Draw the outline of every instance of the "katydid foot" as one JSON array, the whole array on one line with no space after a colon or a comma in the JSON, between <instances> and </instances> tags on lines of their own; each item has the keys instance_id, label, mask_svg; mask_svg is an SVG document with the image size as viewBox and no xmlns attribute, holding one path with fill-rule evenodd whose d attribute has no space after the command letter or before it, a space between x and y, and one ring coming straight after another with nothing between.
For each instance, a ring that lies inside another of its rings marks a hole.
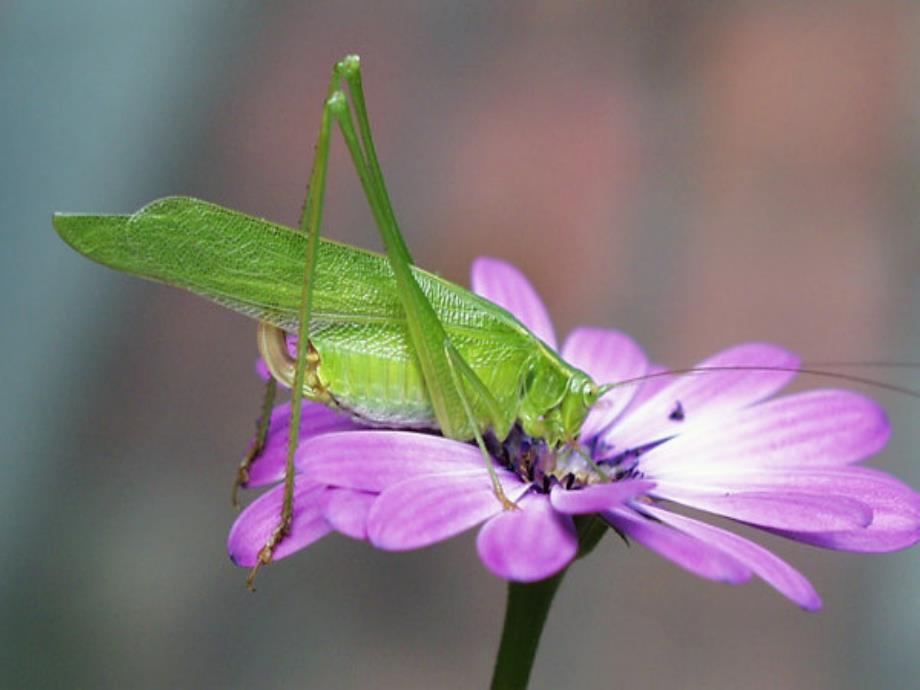
<instances>
[{"instance_id":1,"label":"katydid foot","mask_svg":"<svg viewBox=\"0 0 920 690\"><path fill-rule=\"evenodd\" d=\"M282 519L280 523L273 531L267 542L259 552L257 562L252 568L246 580L246 587L251 592L255 592L254 583L256 577L260 569L264 566L268 565L272 562L274 551L284 538L290 534L292 523L292 515Z\"/></svg>"}]
</instances>

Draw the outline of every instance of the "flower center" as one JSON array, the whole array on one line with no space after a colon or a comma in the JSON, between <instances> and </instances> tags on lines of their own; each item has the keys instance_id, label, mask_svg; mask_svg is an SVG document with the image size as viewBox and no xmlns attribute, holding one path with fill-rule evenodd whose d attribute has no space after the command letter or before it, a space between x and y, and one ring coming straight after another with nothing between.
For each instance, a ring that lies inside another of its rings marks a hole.
<instances>
[{"instance_id":1,"label":"flower center","mask_svg":"<svg viewBox=\"0 0 920 690\"><path fill-rule=\"evenodd\" d=\"M504 441L500 442L493 436L487 436L485 440L490 453L500 465L513 472L523 481L530 483L538 492L548 493L555 484L568 489L575 489L594 484L637 476L641 474L636 468L639 456L645 449L635 449L604 457L603 449L594 444L574 444L553 448L543 439L530 436L525 433L520 424L516 424Z\"/></svg>"}]
</instances>

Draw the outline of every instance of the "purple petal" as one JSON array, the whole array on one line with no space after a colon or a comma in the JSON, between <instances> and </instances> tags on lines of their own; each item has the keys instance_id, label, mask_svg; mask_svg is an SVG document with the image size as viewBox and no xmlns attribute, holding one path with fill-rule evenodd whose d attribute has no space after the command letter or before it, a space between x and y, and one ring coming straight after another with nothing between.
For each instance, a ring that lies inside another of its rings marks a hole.
<instances>
[{"instance_id":1,"label":"purple petal","mask_svg":"<svg viewBox=\"0 0 920 690\"><path fill-rule=\"evenodd\" d=\"M284 475L290 429L290 401L273 408L269 424L269 430L263 451L251 466L249 472L250 479L245 487L251 488L279 481ZM321 404L305 401L302 410L300 431L299 435L301 444L315 436L335 431L353 430L362 428L359 424Z\"/></svg>"},{"instance_id":2,"label":"purple petal","mask_svg":"<svg viewBox=\"0 0 920 690\"><path fill-rule=\"evenodd\" d=\"M564 360L586 372L599 385L632 379L646 373L648 366L647 358L636 342L627 335L616 331L581 327L572 332L567 338L560 353ZM590 438L619 416L628 405L638 390L638 386L627 385L620 388L615 388L598 400L582 426L581 438Z\"/></svg>"},{"instance_id":3,"label":"purple petal","mask_svg":"<svg viewBox=\"0 0 920 690\"><path fill-rule=\"evenodd\" d=\"M626 410L624 412L623 417L635 410L659 392L659 391L673 383L673 376L668 376L664 375L669 369L663 365L659 364L650 363L644 376L649 377L644 380L640 384L636 384L637 391Z\"/></svg>"},{"instance_id":4,"label":"purple petal","mask_svg":"<svg viewBox=\"0 0 920 690\"><path fill-rule=\"evenodd\" d=\"M742 370L728 371L704 371L677 378L635 409L605 434L604 441L613 448L629 449L680 433L695 425L718 422L725 414L760 401L778 390L794 377L794 372L774 369L795 369L799 364L799 359L788 351L769 344L751 343L730 348L698 364L698 368L727 367L748 367ZM749 367L768 367L752 371Z\"/></svg>"},{"instance_id":5,"label":"purple petal","mask_svg":"<svg viewBox=\"0 0 920 690\"><path fill-rule=\"evenodd\" d=\"M832 490L865 502L873 508L873 521L867 528L826 533L808 533L792 530L770 530L785 537L828 549L862 552L887 552L907 548L920 541L920 495L898 480L882 472L869 468L851 468L846 469L846 473L827 473L826 483Z\"/></svg>"},{"instance_id":6,"label":"purple petal","mask_svg":"<svg viewBox=\"0 0 920 690\"><path fill-rule=\"evenodd\" d=\"M804 609L814 611L821 607L820 597L806 578L783 560L757 544L725 530L646 504L640 504L639 510L681 531L716 547L729 554L782 594Z\"/></svg>"},{"instance_id":7,"label":"purple petal","mask_svg":"<svg viewBox=\"0 0 920 690\"><path fill-rule=\"evenodd\" d=\"M471 284L473 292L506 309L534 334L552 348L556 350L556 341L554 329L548 313L536 290L524 275L516 268L507 262L487 257L480 257L473 262L471 273Z\"/></svg>"},{"instance_id":8,"label":"purple petal","mask_svg":"<svg viewBox=\"0 0 920 690\"><path fill-rule=\"evenodd\" d=\"M433 435L402 431L364 430L327 434L316 437L301 445L297 457L298 468L309 478L325 484L374 492L379 492L390 486L415 476L462 472L478 472L486 476L487 469L480 451L471 445Z\"/></svg>"},{"instance_id":9,"label":"purple petal","mask_svg":"<svg viewBox=\"0 0 920 690\"><path fill-rule=\"evenodd\" d=\"M553 487L550 498L554 509L566 514L590 514L612 509L623 503L644 493L655 486L654 482L648 481L627 479L619 481L591 485L578 490L567 490L557 485Z\"/></svg>"},{"instance_id":10,"label":"purple petal","mask_svg":"<svg viewBox=\"0 0 920 690\"><path fill-rule=\"evenodd\" d=\"M737 467L756 468L804 467L843 465L860 460L881 450L889 438L890 426L881 407L866 397L843 390L818 390L780 398L735 412L721 420L719 430L700 428L692 429L648 452L641 461L642 471L656 477L687 476L702 472L720 472Z\"/></svg>"},{"instance_id":11,"label":"purple petal","mask_svg":"<svg viewBox=\"0 0 920 690\"><path fill-rule=\"evenodd\" d=\"M615 422L621 422L626 419L661 390L673 382L673 376L664 375L668 370L665 366L657 364L649 364L644 376L651 377L631 385L635 387L636 391L629 403ZM601 437L607 436L602 431Z\"/></svg>"},{"instance_id":12,"label":"purple petal","mask_svg":"<svg viewBox=\"0 0 920 690\"><path fill-rule=\"evenodd\" d=\"M231 558L236 565L247 567L254 566L258 560L258 555L272 533L280 523L284 486L280 485L259 497L242 512L234 523L228 537L228 550ZM278 560L306 547L332 531L321 514L320 500L325 490L324 486L308 482L298 475L295 479L292 532L282 540L273 553L273 559Z\"/></svg>"},{"instance_id":13,"label":"purple petal","mask_svg":"<svg viewBox=\"0 0 920 690\"><path fill-rule=\"evenodd\" d=\"M374 503L369 513L367 523L368 538L374 546L386 550L401 551L424 547L456 535L503 511L502 505L493 493L489 476L485 470L473 473L446 474L417 477L399 483L383 492ZM512 502L521 497L529 488L507 472L499 473L507 496Z\"/></svg>"},{"instance_id":14,"label":"purple petal","mask_svg":"<svg viewBox=\"0 0 920 690\"><path fill-rule=\"evenodd\" d=\"M887 525L885 519L877 518L867 529L825 533L809 533L786 530L768 530L786 538L826 549L866 553L881 553L901 550L912 547L920 541L920 525L915 524L912 528L898 528Z\"/></svg>"},{"instance_id":15,"label":"purple petal","mask_svg":"<svg viewBox=\"0 0 920 690\"><path fill-rule=\"evenodd\" d=\"M484 564L495 574L507 580L523 582L534 582L550 577L566 567L574 558L578 549L577 535L571 518L554 512L546 495L532 494L523 497L518 503L518 509L501 512L490 519L480 531L477 540L477 549Z\"/></svg>"},{"instance_id":16,"label":"purple petal","mask_svg":"<svg viewBox=\"0 0 920 690\"><path fill-rule=\"evenodd\" d=\"M660 481L653 492L656 495L672 497L683 502L682 492L713 494L717 496L739 492L754 491L767 492L777 496L800 493L840 498L841 503L846 500L856 501L872 509L872 522L868 529L868 535L887 533L901 533L904 538L916 532L920 517L920 495L904 483L888 474L866 467L844 466L845 467L779 468L775 470L736 468L717 468L707 474L701 472L691 477L671 477ZM867 529L859 529L858 533L866 533Z\"/></svg>"},{"instance_id":17,"label":"purple petal","mask_svg":"<svg viewBox=\"0 0 920 690\"><path fill-rule=\"evenodd\" d=\"M612 525L633 539L684 569L701 577L732 584L740 584L750 579L752 573L749 568L730 555L700 539L644 517L627 508L619 508L604 514L605 519Z\"/></svg>"},{"instance_id":18,"label":"purple petal","mask_svg":"<svg viewBox=\"0 0 920 690\"><path fill-rule=\"evenodd\" d=\"M812 532L838 531L866 527L871 523L873 515L871 507L860 501L837 494L825 494L768 490L725 491L714 488L706 490L697 487L686 489L669 484L659 484L654 491L654 496L758 526Z\"/></svg>"},{"instance_id":19,"label":"purple petal","mask_svg":"<svg viewBox=\"0 0 920 690\"><path fill-rule=\"evenodd\" d=\"M320 503L321 512L326 521L334 530L352 538L362 540L366 539L366 523L369 510L377 496L375 494L331 487L327 489L321 498Z\"/></svg>"},{"instance_id":20,"label":"purple petal","mask_svg":"<svg viewBox=\"0 0 920 690\"><path fill-rule=\"evenodd\" d=\"M679 491L710 493L720 495L740 491L756 490L773 492L778 495L789 492L797 492L829 495L833 494L859 500L873 507L884 507L888 502L903 504L913 516L917 511L917 494L900 480L873 468L853 466L840 467L790 468L780 467L774 470L759 468L746 468L714 469L710 473L699 472L690 477L677 477L658 480L660 491L656 489L655 493L671 493Z\"/></svg>"}]
</instances>

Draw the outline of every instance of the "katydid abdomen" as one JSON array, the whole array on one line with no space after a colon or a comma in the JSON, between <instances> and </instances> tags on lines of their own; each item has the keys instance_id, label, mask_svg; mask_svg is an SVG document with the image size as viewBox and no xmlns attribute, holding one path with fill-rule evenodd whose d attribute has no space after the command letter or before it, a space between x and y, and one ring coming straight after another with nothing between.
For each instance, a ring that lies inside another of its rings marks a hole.
<instances>
[{"instance_id":1,"label":"katydid abdomen","mask_svg":"<svg viewBox=\"0 0 920 690\"><path fill-rule=\"evenodd\" d=\"M154 202L132 215L94 216L56 215L54 225L65 241L89 258L118 270L190 290L241 313L291 333L296 333L304 268L305 234L194 199L175 197ZM310 339L320 359L315 370L322 387L330 394L332 405L369 423L399 428L439 428L406 325L406 320L389 262L383 255L320 239L314 283ZM548 410L563 398L573 376L587 377L568 365L505 310L448 281L413 267L413 275L432 305L457 350L505 412L500 421L488 414L475 390L467 390L481 431L491 429L500 440L506 435L529 397L533 407ZM473 431L469 424L454 435L464 440L472 439ZM308 397L316 398L315 391L307 390Z\"/></svg>"},{"instance_id":2,"label":"katydid abdomen","mask_svg":"<svg viewBox=\"0 0 920 690\"><path fill-rule=\"evenodd\" d=\"M399 325L389 326L344 325L340 323L325 325L318 317L311 322L311 341L319 355L317 374L320 382L341 407L360 419L375 424L400 428L439 428L426 388L421 371L409 348L405 328ZM500 356L487 344L456 336L453 342L480 379L506 409L514 411L529 361L528 352L509 352L504 347ZM498 429L497 433L503 437L507 429ZM468 392L475 399L474 391Z\"/></svg>"}]
</instances>

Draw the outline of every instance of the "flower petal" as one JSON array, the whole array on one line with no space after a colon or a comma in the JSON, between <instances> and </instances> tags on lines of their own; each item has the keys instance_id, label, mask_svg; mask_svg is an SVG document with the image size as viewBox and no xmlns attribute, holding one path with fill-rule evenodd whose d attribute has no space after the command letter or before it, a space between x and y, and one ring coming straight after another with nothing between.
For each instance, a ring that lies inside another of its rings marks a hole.
<instances>
[{"instance_id":1,"label":"flower petal","mask_svg":"<svg viewBox=\"0 0 920 690\"><path fill-rule=\"evenodd\" d=\"M780 398L740 410L722 419L718 433L696 427L649 451L640 462L643 472L656 477L688 476L713 471L722 472L736 468L756 468L805 467L843 465L861 460L881 450L889 438L890 426L881 407L869 398L844 390L816 390Z\"/></svg>"},{"instance_id":2,"label":"flower petal","mask_svg":"<svg viewBox=\"0 0 920 690\"><path fill-rule=\"evenodd\" d=\"M660 364L650 363L644 375L647 378L639 384L636 384L637 391L626 410L624 412L623 417L637 409L649 399L655 395L664 388L673 383L673 376L664 375L669 371L668 368Z\"/></svg>"},{"instance_id":3,"label":"flower petal","mask_svg":"<svg viewBox=\"0 0 920 690\"><path fill-rule=\"evenodd\" d=\"M836 494L826 494L767 490L721 491L714 488L706 491L659 484L653 492L656 497L664 498L688 506L758 526L812 532L838 531L866 527L871 523L873 515L872 508L861 501Z\"/></svg>"},{"instance_id":4,"label":"flower petal","mask_svg":"<svg viewBox=\"0 0 920 690\"><path fill-rule=\"evenodd\" d=\"M872 510L872 522L868 526L822 532L801 528L776 528L769 530L788 538L831 549L867 552L886 552L908 547L920 540L920 495L898 479L872 468L847 466L848 467L783 468L773 471L758 469L724 469L713 471L709 476L697 475L692 478L670 477L655 487L654 494L686 502L680 491L699 492L702 488L717 495L739 491L768 491L778 496L798 492L824 496L842 505L847 501L856 501Z\"/></svg>"},{"instance_id":5,"label":"flower petal","mask_svg":"<svg viewBox=\"0 0 920 690\"><path fill-rule=\"evenodd\" d=\"M576 490L567 490L558 485L553 487L550 497L554 509L565 514L590 514L612 509L623 503L644 493L655 486L654 482L641 480L625 480L592 485Z\"/></svg>"},{"instance_id":6,"label":"flower petal","mask_svg":"<svg viewBox=\"0 0 920 690\"><path fill-rule=\"evenodd\" d=\"M695 537L644 517L627 508L619 508L604 514L605 519L614 527L633 539L684 569L701 577L732 584L739 584L748 581L752 574L749 568L727 553Z\"/></svg>"},{"instance_id":7,"label":"flower petal","mask_svg":"<svg viewBox=\"0 0 920 690\"><path fill-rule=\"evenodd\" d=\"M742 537L717 527L643 503L638 508L641 512L651 516L683 532L720 549L748 567L752 572L805 610L814 611L821 607L821 599L808 580L790 565L763 547Z\"/></svg>"},{"instance_id":8,"label":"flower petal","mask_svg":"<svg viewBox=\"0 0 920 690\"><path fill-rule=\"evenodd\" d=\"M272 377L268 369L267 365L262 357L257 357L255 365L255 369L257 376L261 379L266 382Z\"/></svg>"},{"instance_id":9,"label":"flower petal","mask_svg":"<svg viewBox=\"0 0 920 690\"><path fill-rule=\"evenodd\" d=\"M562 359L583 370L599 385L635 378L647 373L648 361L643 351L631 337L618 331L583 327L573 331L566 339L561 352ZM629 404L639 387L634 385L627 385L612 390L598 400L586 419L581 430L581 438L586 439L592 437L620 415Z\"/></svg>"},{"instance_id":10,"label":"flower petal","mask_svg":"<svg viewBox=\"0 0 920 690\"><path fill-rule=\"evenodd\" d=\"M296 456L299 470L312 480L330 485L376 492L415 476L462 472L487 472L481 452L473 446L441 437L415 432L379 430L363 430L328 434L316 437L301 445Z\"/></svg>"},{"instance_id":11,"label":"flower petal","mask_svg":"<svg viewBox=\"0 0 920 690\"><path fill-rule=\"evenodd\" d=\"M907 548L920 541L920 494L895 478L872 468L852 468L846 468L845 477L839 472L827 480L833 491L856 498L868 504L873 509L873 521L867 528L825 533L807 533L791 530L770 530L782 536L828 549L862 552L887 552Z\"/></svg>"},{"instance_id":12,"label":"flower petal","mask_svg":"<svg viewBox=\"0 0 920 690\"><path fill-rule=\"evenodd\" d=\"M411 478L387 489L375 501L368 515L367 524L368 538L374 546L386 550L401 551L424 547L456 535L503 511L502 505L494 495L488 473L483 469L477 472L431 475ZM529 488L508 472L500 471L499 475L508 498L513 501L521 497Z\"/></svg>"},{"instance_id":13,"label":"flower petal","mask_svg":"<svg viewBox=\"0 0 920 690\"><path fill-rule=\"evenodd\" d=\"M279 481L284 475L290 429L290 401L275 407L271 414L268 433L263 451L249 469L249 480L245 486L249 488L260 486ZM363 428L351 419L320 404L305 401L302 408L300 434L301 444L312 437L331 432L358 429Z\"/></svg>"},{"instance_id":14,"label":"flower petal","mask_svg":"<svg viewBox=\"0 0 920 690\"><path fill-rule=\"evenodd\" d=\"M367 534L366 527L367 515L377 495L370 493L332 487L327 489L320 499L320 504L322 515L331 527L338 532L355 539L364 540Z\"/></svg>"},{"instance_id":15,"label":"flower petal","mask_svg":"<svg viewBox=\"0 0 920 690\"><path fill-rule=\"evenodd\" d=\"M525 276L517 268L506 262L491 257L480 257L473 262L471 273L471 284L473 292L506 309L534 334L552 348L556 350L556 341L554 329L548 313L536 290Z\"/></svg>"},{"instance_id":16,"label":"flower petal","mask_svg":"<svg viewBox=\"0 0 920 690\"><path fill-rule=\"evenodd\" d=\"M477 540L477 549L484 564L495 574L507 580L526 582L538 581L554 575L564 568L575 558L579 546L572 518L555 513L546 495L530 494L520 499L517 510L503 511L488 520L479 533Z\"/></svg>"},{"instance_id":17,"label":"flower petal","mask_svg":"<svg viewBox=\"0 0 920 690\"><path fill-rule=\"evenodd\" d=\"M775 534L790 539L818 547L835 550L868 553L880 553L896 551L912 547L920 541L920 528L917 524L909 528L900 528L892 525L888 520L877 518L867 529L836 532L816 533L797 532L790 530L768 530Z\"/></svg>"},{"instance_id":18,"label":"flower petal","mask_svg":"<svg viewBox=\"0 0 920 690\"><path fill-rule=\"evenodd\" d=\"M692 426L718 422L725 414L762 400L775 392L793 378L796 373L786 370L796 368L800 361L794 354L776 346L760 343L751 343L733 347L699 363L697 367L702 369L718 367L745 367L741 370L717 371L703 371L678 378L660 390L622 419L603 438L610 447L626 450L684 432ZM750 369L762 366L766 369Z\"/></svg>"},{"instance_id":19,"label":"flower petal","mask_svg":"<svg viewBox=\"0 0 920 690\"><path fill-rule=\"evenodd\" d=\"M234 523L228 537L228 550L231 558L236 565L247 567L254 566L258 560L258 555L272 533L279 525L283 500L284 486L280 485L259 497L240 514ZM293 521L290 534L283 539L273 553L273 559L278 560L304 548L329 533L331 529L321 514L320 499L325 490L324 486L309 482L298 476L295 480Z\"/></svg>"},{"instance_id":20,"label":"flower petal","mask_svg":"<svg viewBox=\"0 0 920 690\"><path fill-rule=\"evenodd\" d=\"M648 368L643 376L648 377L641 381L630 385L636 388L636 392L618 419L614 423L621 422L640 408L644 403L673 382L673 376L665 375L668 371L667 367L659 364L649 364ZM600 435L602 440L606 439L607 434L601 431Z\"/></svg>"}]
</instances>

